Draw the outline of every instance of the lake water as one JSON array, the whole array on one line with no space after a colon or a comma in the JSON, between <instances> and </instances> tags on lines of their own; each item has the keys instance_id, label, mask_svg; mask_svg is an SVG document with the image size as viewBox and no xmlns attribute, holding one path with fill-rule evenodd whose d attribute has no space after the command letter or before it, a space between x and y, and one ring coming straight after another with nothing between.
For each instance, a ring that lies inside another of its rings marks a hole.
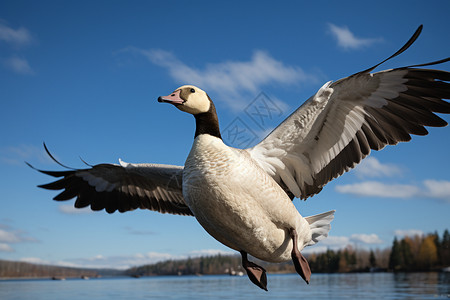
<instances>
[{"instance_id":1,"label":"lake water","mask_svg":"<svg viewBox=\"0 0 450 300\"><path fill-rule=\"evenodd\" d=\"M249 299L398 299L450 299L450 273L409 273L405 274L379 273L358 273L356 274L313 274L310 285L306 285L298 275L291 274L287 275L268 274L268 292L263 291L252 284L246 276L241 277L221 276L190 276L127 278L108 278L84 280L80 279L70 279L62 281L42 280L12 280L0 281L0 300L7 300L42 300L102 299L106 300L121 299Z\"/></svg>"}]
</instances>

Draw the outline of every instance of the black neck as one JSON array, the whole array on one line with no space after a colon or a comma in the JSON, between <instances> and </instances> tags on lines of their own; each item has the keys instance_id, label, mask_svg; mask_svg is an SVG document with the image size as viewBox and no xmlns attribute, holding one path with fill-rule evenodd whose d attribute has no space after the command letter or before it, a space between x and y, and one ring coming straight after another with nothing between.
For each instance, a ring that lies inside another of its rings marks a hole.
<instances>
[{"instance_id":1,"label":"black neck","mask_svg":"<svg viewBox=\"0 0 450 300\"><path fill-rule=\"evenodd\" d=\"M219 138L222 139L220 132L218 119L215 108L213 103L211 101L211 106L209 111L205 113L196 114L194 115L196 122L196 127L195 138L200 135L203 134L208 134Z\"/></svg>"}]
</instances>

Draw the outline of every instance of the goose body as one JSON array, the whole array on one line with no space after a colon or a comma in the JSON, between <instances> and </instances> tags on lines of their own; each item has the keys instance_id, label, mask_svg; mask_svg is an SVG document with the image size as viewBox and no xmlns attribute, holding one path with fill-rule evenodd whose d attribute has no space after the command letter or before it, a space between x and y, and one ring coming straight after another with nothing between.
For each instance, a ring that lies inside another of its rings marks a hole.
<instances>
[{"instance_id":1,"label":"goose body","mask_svg":"<svg viewBox=\"0 0 450 300\"><path fill-rule=\"evenodd\" d=\"M207 135L199 135L195 139L190 153L186 161L183 173L183 194L189 207L198 221L208 233L227 246L238 251L244 251L262 260L273 262L279 262L291 260L292 241L288 233L288 228L296 228L299 235L299 249L303 249L304 245L312 240L308 222L298 212L291 200L280 186L263 170L252 160L248 153L226 146L221 139Z\"/></svg>"},{"instance_id":2,"label":"goose body","mask_svg":"<svg viewBox=\"0 0 450 300\"><path fill-rule=\"evenodd\" d=\"M421 25L406 44L389 58L370 68L334 82L328 82L257 145L249 149L238 149L225 145L221 137L215 106L206 92L192 85L181 86L169 95L160 97L158 101L172 104L177 108L194 116L196 127L194 141L184 166L152 164L100 164L84 169L74 169L62 171L38 171L60 179L39 187L63 191L53 199L60 201L76 198L75 208L90 206L93 210L105 210L109 213L130 211L138 208L173 214L194 216L207 232L221 243L241 253L243 266L252 282L261 288L267 290L266 272L263 268L248 260L247 254L269 262L280 262L292 259L297 272L308 284L311 272L307 261L300 252L306 246L313 245L328 235L335 211L302 218L292 202L293 197L305 199L319 193L327 183L354 167L373 150L382 150L385 146L410 141L412 135L427 135L426 126L442 127L448 124L435 113L450 113L450 104L443 99L450 99L450 72L439 70L418 68L448 62L450 58L424 64L370 73L380 64L402 53L416 40L422 29Z\"/></svg>"}]
</instances>

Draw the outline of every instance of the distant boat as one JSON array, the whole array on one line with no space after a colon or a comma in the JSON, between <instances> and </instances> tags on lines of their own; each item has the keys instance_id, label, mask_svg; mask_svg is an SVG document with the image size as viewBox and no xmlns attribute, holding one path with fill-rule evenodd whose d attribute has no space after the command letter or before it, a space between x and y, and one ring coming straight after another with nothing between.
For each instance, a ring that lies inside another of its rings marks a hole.
<instances>
[{"instance_id":1,"label":"distant boat","mask_svg":"<svg viewBox=\"0 0 450 300\"><path fill-rule=\"evenodd\" d=\"M231 270L229 273L230 276L242 276L245 274L241 271L237 271Z\"/></svg>"},{"instance_id":2,"label":"distant boat","mask_svg":"<svg viewBox=\"0 0 450 300\"><path fill-rule=\"evenodd\" d=\"M82 274L81 279L88 280L91 278L85 275L83 275Z\"/></svg>"},{"instance_id":3,"label":"distant boat","mask_svg":"<svg viewBox=\"0 0 450 300\"><path fill-rule=\"evenodd\" d=\"M67 280L65 279L67 278L63 277L54 276L50 279L55 280Z\"/></svg>"}]
</instances>

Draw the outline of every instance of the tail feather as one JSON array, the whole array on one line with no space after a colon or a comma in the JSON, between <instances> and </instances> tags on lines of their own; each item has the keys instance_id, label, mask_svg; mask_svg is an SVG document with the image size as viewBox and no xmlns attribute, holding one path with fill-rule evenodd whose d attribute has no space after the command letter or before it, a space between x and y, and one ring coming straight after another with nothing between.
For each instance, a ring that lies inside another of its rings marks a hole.
<instances>
[{"instance_id":1,"label":"tail feather","mask_svg":"<svg viewBox=\"0 0 450 300\"><path fill-rule=\"evenodd\" d=\"M334 218L335 209L327 212L312 216L305 217L306 221L310 224L310 228L312 235L312 240L306 245L308 246L313 245L327 237L331 227L330 223Z\"/></svg>"}]
</instances>

